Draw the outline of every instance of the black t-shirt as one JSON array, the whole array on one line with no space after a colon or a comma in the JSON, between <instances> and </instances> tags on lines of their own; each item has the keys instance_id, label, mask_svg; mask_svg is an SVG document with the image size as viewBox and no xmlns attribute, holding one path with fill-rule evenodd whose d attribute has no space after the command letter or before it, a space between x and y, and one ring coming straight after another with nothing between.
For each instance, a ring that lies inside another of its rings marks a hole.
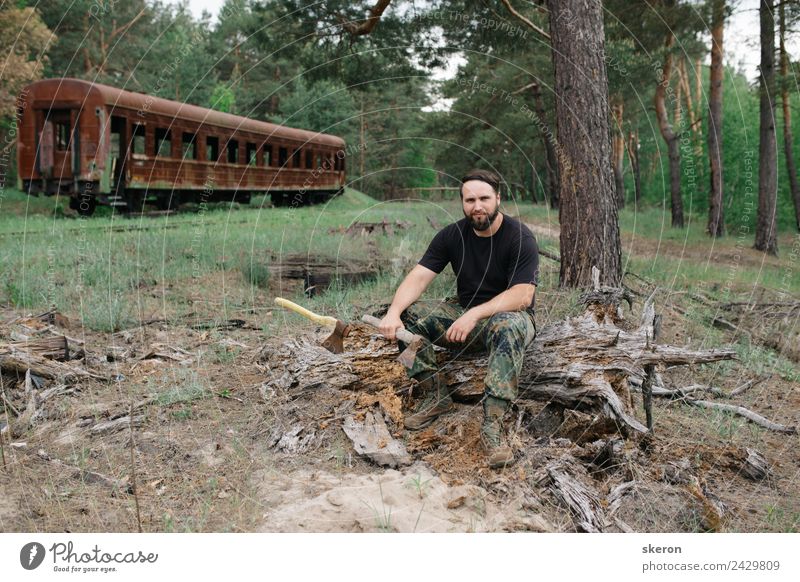
<instances>
[{"instance_id":1,"label":"black t-shirt","mask_svg":"<svg viewBox=\"0 0 800 582\"><path fill-rule=\"evenodd\" d=\"M459 301L462 307L469 308L486 302L516 284L529 284L538 285L539 256L537 243L530 229L516 219L503 214L503 221L498 231L490 237L477 236L466 218L447 226L436 234L419 264L439 274L449 262L457 278L457 289Z\"/></svg>"}]
</instances>

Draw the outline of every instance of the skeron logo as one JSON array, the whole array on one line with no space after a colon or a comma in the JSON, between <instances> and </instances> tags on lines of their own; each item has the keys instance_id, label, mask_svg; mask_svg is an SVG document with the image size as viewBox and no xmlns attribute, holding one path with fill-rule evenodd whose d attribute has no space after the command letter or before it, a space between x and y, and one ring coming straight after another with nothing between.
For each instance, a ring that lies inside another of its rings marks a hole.
<instances>
[{"instance_id":1,"label":"skeron logo","mask_svg":"<svg viewBox=\"0 0 800 582\"><path fill-rule=\"evenodd\" d=\"M23 568L27 570L33 570L40 566L45 557L45 549L43 545L37 542L30 542L23 546L20 552L20 562Z\"/></svg>"}]
</instances>

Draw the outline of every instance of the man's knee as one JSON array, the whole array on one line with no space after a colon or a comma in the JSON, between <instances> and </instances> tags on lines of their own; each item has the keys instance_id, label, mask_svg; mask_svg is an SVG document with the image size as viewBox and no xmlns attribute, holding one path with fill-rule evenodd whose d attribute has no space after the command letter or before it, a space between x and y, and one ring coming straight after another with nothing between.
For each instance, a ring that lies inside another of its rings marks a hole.
<instances>
[{"instance_id":1,"label":"man's knee","mask_svg":"<svg viewBox=\"0 0 800 582\"><path fill-rule=\"evenodd\" d=\"M506 341L517 340L524 340L526 336L526 326L527 322L523 319L530 317L526 314L521 312L501 312L492 316L487 323L486 331L487 337L487 341L489 344Z\"/></svg>"}]
</instances>

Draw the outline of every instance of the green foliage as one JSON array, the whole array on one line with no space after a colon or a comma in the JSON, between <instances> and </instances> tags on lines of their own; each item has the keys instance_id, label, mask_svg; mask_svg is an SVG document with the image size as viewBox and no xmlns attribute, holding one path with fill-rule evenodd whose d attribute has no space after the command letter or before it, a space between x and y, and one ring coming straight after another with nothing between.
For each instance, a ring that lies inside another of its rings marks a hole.
<instances>
[{"instance_id":1,"label":"green foliage","mask_svg":"<svg viewBox=\"0 0 800 582\"><path fill-rule=\"evenodd\" d=\"M227 83L221 82L214 87L207 107L220 111L228 113L233 113L235 109L236 98L232 89Z\"/></svg>"}]
</instances>

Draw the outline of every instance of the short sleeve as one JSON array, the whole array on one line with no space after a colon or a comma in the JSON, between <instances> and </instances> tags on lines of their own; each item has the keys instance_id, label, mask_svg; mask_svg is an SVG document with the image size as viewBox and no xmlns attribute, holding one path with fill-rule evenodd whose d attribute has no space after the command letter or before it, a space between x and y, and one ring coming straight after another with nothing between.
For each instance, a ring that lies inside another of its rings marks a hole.
<instances>
[{"instance_id":1,"label":"short sleeve","mask_svg":"<svg viewBox=\"0 0 800 582\"><path fill-rule=\"evenodd\" d=\"M539 269L539 257L538 246L534 237L524 226L519 239L518 252L512 252L512 257L508 267L509 275L509 288L514 285L521 284L529 284L538 285Z\"/></svg>"},{"instance_id":2,"label":"short sleeve","mask_svg":"<svg viewBox=\"0 0 800 582\"><path fill-rule=\"evenodd\" d=\"M418 264L423 266L438 274L441 273L450 261L449 247L447 243L447 229L443 229L436 234L432 240L426 252L420 260Z\"/></svg>"}]
</instances>

